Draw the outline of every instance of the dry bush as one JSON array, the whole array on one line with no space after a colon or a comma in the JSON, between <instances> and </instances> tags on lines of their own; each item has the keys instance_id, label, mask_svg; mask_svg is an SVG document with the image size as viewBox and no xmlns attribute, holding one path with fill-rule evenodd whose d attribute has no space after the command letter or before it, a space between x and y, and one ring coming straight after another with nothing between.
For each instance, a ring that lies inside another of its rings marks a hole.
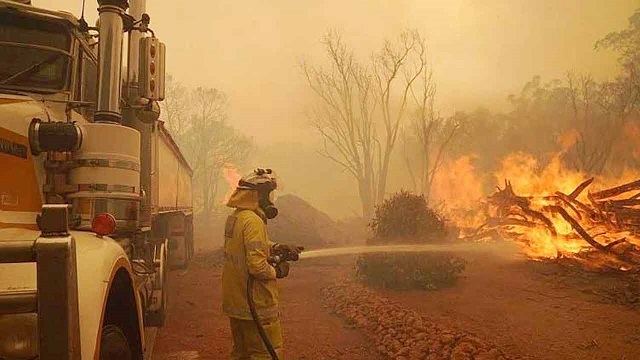
<instances>
[{"instance_id":1,"label":"dry bush","mask_svg":"<svg viewBox=\"0 0 640 360\"><path fill-rule=\"evenodd\" d=\"M427 243L441 241L446 237L445 224L440 215L436 212L428 207L424 195L417 195L407 191L402 190L386 200L380 205L376 207L375 214L369 226L373 233L373 237L368 242L372 244L407 243Z\"/></svg>"},{"instance_id":2,"label":"dry bush","mask_svg":"<svg viewBox=\"0 0 640 360\"><path fill-rule=\"evenodd\" d=\"M438 253L434 254L416 253L385 253L381 254L372 254L361 256L357 263L357 275L360 280L370 286L399 290L416 289L433 290L452 286L456 283L459 274L464 270L466 263L464 259L448 254Z\"/></svg>"},{"instance_id":3,"label":"dry bush","mask_svg":"<svg viewBox=\"0 0 640 360\"><path fill-rule=\"evenodd\" d=\"M431 290L450 286L456 283L459 274L464 270L466 261L452 254L440 253L383 253L361 255L356 266L358 278L367 285L393 289L424 289ZM428 207L424 196L418 195L405 191L400 191L377 207L375 213L375 217L369 224L374 236L368 240L368 244L434 243L446 241L447 235L444 221L438 213Z\"/></svg>"}]
</instances>

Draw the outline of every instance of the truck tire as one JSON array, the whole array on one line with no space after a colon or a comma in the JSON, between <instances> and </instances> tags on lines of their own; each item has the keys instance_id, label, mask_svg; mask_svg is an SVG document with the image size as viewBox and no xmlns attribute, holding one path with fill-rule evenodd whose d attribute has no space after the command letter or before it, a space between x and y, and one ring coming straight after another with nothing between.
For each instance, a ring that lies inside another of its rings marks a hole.
<instances>
[{"instance_id":1,"label":"truck tire","mask_svg":"<svg viewBox=\"0 0 640 360\"><path fill-rule=\"evenodd\" d=\"M103 326L100 341L100 355L99 360L131 360L132 356L131 349L128 341L123 331L118 326L111 324Z\"/></svg>"},{"instance_id":2,"label":"truck tire","mask_svg":"<svg viewBox=\"0 0 640 360\"><path fill-rule=\"evenodd\" d=\"M159 253L157 256L158 261L157 268L157 277L156 281L160 283L160 286L153 291L155 292L159 291L160 304L157 309L151 309L146 313L145 320L145 326L161 327L164 325L166 318L168 302L168 293L169 289L168 284L169 267L168 258L168 243L165 241L158 249Z\"/></svg>"}]
</instances>

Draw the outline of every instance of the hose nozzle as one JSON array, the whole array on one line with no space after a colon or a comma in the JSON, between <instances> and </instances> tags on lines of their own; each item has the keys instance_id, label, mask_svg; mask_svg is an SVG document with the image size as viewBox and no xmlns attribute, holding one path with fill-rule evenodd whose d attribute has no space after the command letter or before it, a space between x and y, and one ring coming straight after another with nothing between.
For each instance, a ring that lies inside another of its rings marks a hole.
<instances>
[{"instance_id":1,"label":"hose nozzle","mask_svg":"<svg viewBox=\"0 0 640 360\"><path fill-rule=\"evenodd\" d=\"M284 261L281 256L277 255L272 256L268 257L267 261L271 266L275 267L279 264Z\"/></svg>"},{"instance_id":2,"label":"hose nozzle","mask_svg":"<svg viewBox=\"0 0 640 360\"><path fill-rule=\"evenodd\" d=\"M291 246L287 245L277 244L272 248L271 256L268 258L268 262L272 265L275 266L282 262L295 261L299 261L299 255L305 247L299 246Z\"/></svg>"}]
</instances>

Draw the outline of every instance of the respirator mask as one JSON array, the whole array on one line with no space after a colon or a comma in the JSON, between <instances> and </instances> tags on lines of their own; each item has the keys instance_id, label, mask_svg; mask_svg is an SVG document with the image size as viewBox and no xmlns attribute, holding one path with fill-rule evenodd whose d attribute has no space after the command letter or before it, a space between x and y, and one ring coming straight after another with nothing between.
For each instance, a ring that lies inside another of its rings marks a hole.
<instances>
[{"instance_id":1,"label":"respirator mask","mask_svg":"<svg viewBox=\"0 0 640 360\"><path fill-rule=\"evenodd\" d=\"M259 199L259 207L263 210L265 214L267 219L271 219L275 218L278 214L278 210L275 205L276 197L276 189L270 190L264 190L258 189Z\"/></svg>"}]
</instances>

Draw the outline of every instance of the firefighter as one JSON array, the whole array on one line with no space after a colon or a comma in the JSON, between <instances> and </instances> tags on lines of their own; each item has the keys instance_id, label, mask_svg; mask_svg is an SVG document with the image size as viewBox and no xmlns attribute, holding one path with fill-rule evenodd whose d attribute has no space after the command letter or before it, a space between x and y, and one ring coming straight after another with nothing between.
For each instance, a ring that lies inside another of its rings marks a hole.
<instances>
[{"instance_id":1,"label":"firefighter","mask_svg":"<svg viewBox=\"0 0 640 360\"><path fill-rule=\"evenodd\" d=\"M232 359L272 359L264 340L260 336L258 322L264 330L263 333L281 360L283 346L281 326L279 319L277 280L286 277L289 272L289 263L281 262L273 267L268 261L273 253L299 253L302 248L273 242L268 237L266 226L267 220L275 218L279 213L273 202L273 193L277 187L276 177L270 169L257 169L241 179L236 189L226 205L236 209L228 218L225 225L224 267L222 280L223 286L223 311L230 319L233 342ZM248 303L247 285L250 276L252 277L251 292L258 319L253 319Z\"/></svg>"}]
</instances>

